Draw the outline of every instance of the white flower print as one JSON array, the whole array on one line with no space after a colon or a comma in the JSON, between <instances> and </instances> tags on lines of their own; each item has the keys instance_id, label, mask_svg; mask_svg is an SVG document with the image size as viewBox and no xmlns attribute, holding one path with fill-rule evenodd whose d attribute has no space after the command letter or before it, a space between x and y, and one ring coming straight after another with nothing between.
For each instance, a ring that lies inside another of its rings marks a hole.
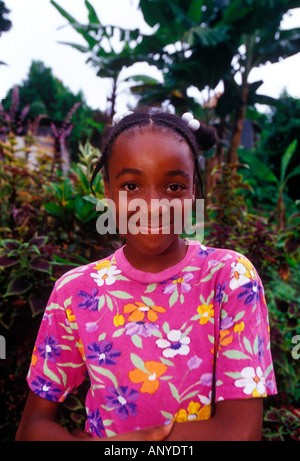
<instances>
[{"instance_id":1,"label":"white flower print","mask_svg":"<svg viewBox=\"0 0 300 461\"><path fill-rule=\"evenodd\" d=\"M171 330L167 335L167 339L157 339L156 344L159 348L164 349L163 354L164 358L172 358L179 354L180 355L188 355L190 349L188 345L190 343L190 339L188 336L184 336L180 330Z\"/></svg>"},{"instance_id":2,"label":"white flower print","mask_svg":"<svg viewBox=\"0 0 300 461\"><path fill-rule=\"evenodd\" d=\"M234 384L237 388L243 388L243 392L247 395L251 395L254 397L259 397L264 395L266 391L265 378L261 367L257 367L256 370L252 367L246 367L242 369L241 374L242 378L237 379Z\"/></svg>"},{"instance_id":3,"label":"white flower print","mask_svg":"<svg viewBox=\"0 0 300 461\"><path fill-rule=\"evenodd\" d=\"M231 290L235 290L235 289L248 283L252 280L256 279L256 276L254 268L250 261L245 258L241 256L241 257L237 258L238 262L230 264L232 268L231 277L232 277L229 283Z\"/></svg>"},{"instance_id":4,"label":"white flower print","mask_svg":"<svg viewBox=\"0 0 300 461\"><path fill-rule=\"evenodd\" d=\"M90 274L98 286L103 286L104 284L111 285L116 281L116 277L114 277L122 272L115 266L110 266L101 269L96 272L97 273L92 273Z\"/></svg>"}]
</instances>

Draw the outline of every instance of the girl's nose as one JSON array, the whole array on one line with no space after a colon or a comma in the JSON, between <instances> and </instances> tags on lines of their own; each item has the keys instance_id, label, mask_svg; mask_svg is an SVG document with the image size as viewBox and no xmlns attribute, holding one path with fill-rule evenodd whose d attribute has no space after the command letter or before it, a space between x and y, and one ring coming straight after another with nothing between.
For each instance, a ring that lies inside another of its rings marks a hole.
<instances>
[{"instance_id":1,"label":"girl's nose","mask_svg":"<svg viewBox=\"0 0 300 461\"><path fill-rule=\"evenodd\" d=\"M167 214L169 211L169 204L167 199L161 199L151 198L148 202L148 213L152 216L157 216Z\"/></svg>"}]
</instances>

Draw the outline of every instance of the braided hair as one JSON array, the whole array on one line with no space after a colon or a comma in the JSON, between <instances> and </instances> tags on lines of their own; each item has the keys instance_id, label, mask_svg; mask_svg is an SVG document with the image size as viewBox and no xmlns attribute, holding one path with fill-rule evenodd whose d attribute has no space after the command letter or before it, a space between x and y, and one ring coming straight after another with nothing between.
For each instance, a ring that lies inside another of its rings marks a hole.
<instances>
[{"instance_id":1,"label":"braided hair","mask_svg":"<svg viewBox=\"0 0 300 461\"><path fill-rule=\"evenodd\" d=\"M168 113L156 108L151 107L139 109L123 118L117 125L108 127L104 132L102 143L101 156L95 166L90 183L91 189L94 195L93 183L99 171L103 168L103 179L109 181L108 170L108 163L116 140L120 134L126 131L133 131L147 126L148 125L159 128L171 130L172 131L186 141L192 153L194 162L195 174L200 184L201 193L204 198L203 182L198 161L199 156L201 151L205 151L213 147L216 142L216 134L214 129L201 124L199 129L194 133L180 117L174 114Z\"/></svg>"}]
</instances>

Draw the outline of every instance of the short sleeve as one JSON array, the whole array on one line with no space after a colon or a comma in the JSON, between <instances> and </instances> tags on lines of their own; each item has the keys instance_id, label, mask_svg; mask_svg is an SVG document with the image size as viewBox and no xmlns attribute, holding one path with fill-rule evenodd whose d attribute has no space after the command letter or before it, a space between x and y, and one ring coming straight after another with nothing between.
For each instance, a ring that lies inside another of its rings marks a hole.
<instances>
[{"instance_id":1,"label":"short sleeve","mask_svg":"<svg viewBox=\"0 0 300 461\"><path fill-rule=\"evenodd\" d=\"M84 379L86 370L82 352L82 345L78 335L78 329L75 317L72 311L71 298L65 299L62 293L58 294L57 290L55 285L50 297L43 316L33 352L30 366L27 377L27 381L30 388L37 395L48 400L62 402L71 391L71 390L80 385Z\"/></svg>"},{"instance_id":2,"label":"short sleeve","mask_svg":"<svg viewBox=\"0 0 300 461\"><path fill-rule=\"evenodd\" d=\"M219 337L216 356L216 402L221 400L264 397L269 394L276 394L277 392L271 354L269 328L268 312L262 283L255 269L250 261L243 256L233 252L233 257L223 275L223 279L219 285L220 316L219 321Z\"/></svg>"}]
</instances>

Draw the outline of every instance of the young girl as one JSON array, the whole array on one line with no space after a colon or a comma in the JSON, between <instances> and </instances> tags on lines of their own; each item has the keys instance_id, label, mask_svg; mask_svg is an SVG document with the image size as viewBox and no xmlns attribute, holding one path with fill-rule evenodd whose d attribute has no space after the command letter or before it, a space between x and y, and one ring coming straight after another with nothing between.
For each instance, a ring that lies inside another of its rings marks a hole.
<instances>
[{"instance_id":1,"label":"young girl","mask_svg":"<svg viewBox=\"0 0 300 461\"><path fill-rule=\"evenodd\" d=\"M90 440L260 440L262 425L262 397L277 393L270 350L268 316L262 284L251 262L242 255L230 250L208 248L196 241L181 239L175 229L175 222L186 201L194 200L196 180L201 180L198 164L199 151L212 147L215 142L215 132L185 114L183 118L156 110L151 109L126 115L108 131L92 181L102 168L106 197L115 203L117 226L125 215L128 225L134 214L133 200L138 199L143 206L144 223L136 222L137 232L125 232L126 244L109 257L68 272L57 281L44 314L33 355L28 377L30 392L17 435L17 440L80 440L83 436ZM55 422L58 406L84 379L87 372L91 384L86 399L86 425L84 434L70 434ZM175 199L177 204L169 213L168 232L164 231L164 206L158 207L155 199L168 203Z\"/></svg>"}]
</instances>

